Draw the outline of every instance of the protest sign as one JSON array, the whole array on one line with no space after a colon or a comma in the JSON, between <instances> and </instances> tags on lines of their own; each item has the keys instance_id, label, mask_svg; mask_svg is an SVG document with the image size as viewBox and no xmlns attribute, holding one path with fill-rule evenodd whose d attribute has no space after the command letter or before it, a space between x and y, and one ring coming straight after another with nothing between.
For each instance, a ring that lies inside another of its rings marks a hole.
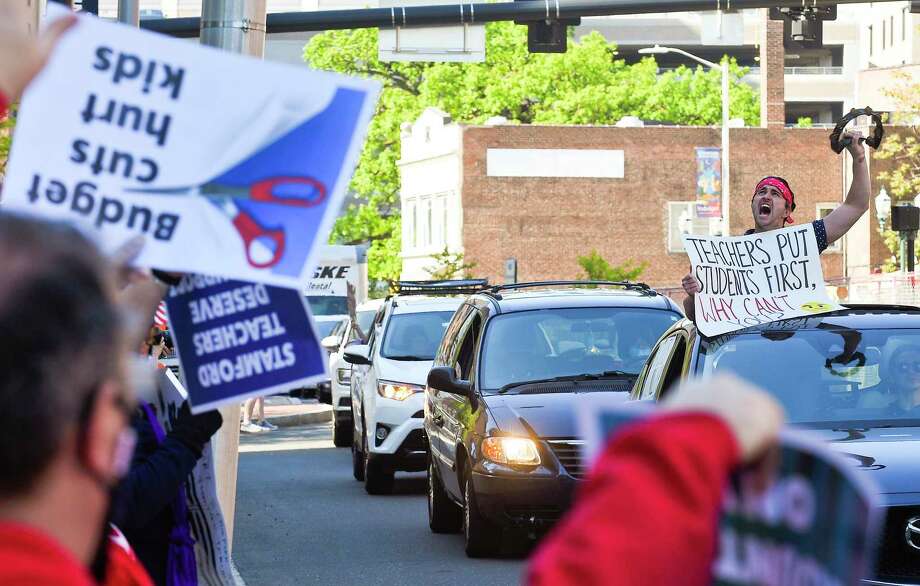
<instances>
[{"instance_id":1,"label":"protest sign","mask_svg":"<svg viewBox=\"0 0 920 586\"><path fill-rule=\"evenodd\" d=\"M858 475L842 457L802 430L783 430L776 453L757 467L736 472L726 488L719 523L718 557L713 562L713 583L725 586L783 586L795 584L858 585L865 576L873 563L875 542L880 520L876 489L864 476ZM655 410L649 406L635 403L626 405L600 393L578 405L577 417L586 461L593 462L609 439L626 424L647 416Z\"/></svg>"},{"instance_id":2,"label":"protest sign","mask_svg":"<svg viewBox=\"0 0 920 586\"><path fill-rule=\"evenodd\" d=\"M198 413L228 403L237 403L248 397L286 391L326 379L326 355L321 349L304 299L297 290L199 275L185 277L179 285L171 289L167 297L167 305L172 334L193 412Z\"/></svg>"},{"instance_id":3,"label":"protest sign","mask_svg":"<svg viewBox=\"0 0 920 586\"><path fill-rule=\"evenodd\" d=\"M77 222L97 237L104 248L111 250L136 234L146 235L146 244L136 263L178 272L211 274L298 288L313 274L313 241L325 241L343 200L379 90L377 82L257 60L84 15L62 39L47 67L28 89L20 109L3 193L4 208ZM59 18L68 10L49 5L49 18Z\"/></svg>"},{"instance_id":4,"label":"protest sign","mask_svg":"<svg viewBox=\"0 0 920 586\"><path fill-rule=\"evenodd\" d=\"M702 289L695 297L696 324L705 336L714 336L761 324L789 318L819 314L841 309L827 294L813 225L809 224L731 238L683 235L684 246L692 264L692 273L700 283Z\"/></svg>"},{"instance_id":5,"label":"protest sign","mask_svg":"<svg viewBox=\"0 0 920 586\"><path fill-rule=\"evenodd\" d=\"M214 459L211 442L207 442L185 486L192 536L195 541L195 556L198 573L198 584L204 586L229 586L237 584L232 567L226 526L218 500ZM182 404L188 398L185 389L169 369L160 369L157 378L157 395L152 405L159 421L165 430L171 430Z\"/></svg>"}]
</instances>

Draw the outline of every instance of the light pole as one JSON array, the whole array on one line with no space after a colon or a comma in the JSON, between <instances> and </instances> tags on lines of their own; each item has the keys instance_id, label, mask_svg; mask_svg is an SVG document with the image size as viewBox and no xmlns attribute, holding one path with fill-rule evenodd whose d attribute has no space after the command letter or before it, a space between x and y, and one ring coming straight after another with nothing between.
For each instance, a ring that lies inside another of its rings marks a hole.
<instances>
[{"instance_id":1,"label":"light pole","mask_svg":"<svg viewBox=\"0 0 920 586\"><path fill-rule=\"evenodd\" d=\"M721 184L722 188L721 199L723 235L730 236L730 193L729 188L730 180L729 157L729 121L730 93L728 60L724 58L721 64L716 63L703 59L681 49L656 45L654 47L639 49L639 53L644 55L674 53L682 55L712 69L717 69L721 71L722 124L721 131L721 168L722 173Z\"/></svg>"}]
</instances>

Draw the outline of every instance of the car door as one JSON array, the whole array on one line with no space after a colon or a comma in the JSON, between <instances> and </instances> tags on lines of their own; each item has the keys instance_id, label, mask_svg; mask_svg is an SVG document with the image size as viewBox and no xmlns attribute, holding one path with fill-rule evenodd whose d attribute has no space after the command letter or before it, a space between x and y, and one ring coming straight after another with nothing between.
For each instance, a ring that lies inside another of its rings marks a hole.
<instances>
[{"instance_id":1,"label":"car door","mask_svg":"<svg viewBox=\"0 0 920 586\"><path fill-rule=\"evenodd\" d=\"M429 387L426 393L426 427L429 441L429 445L434 461L444 479L445 471L452 466L452 458L445 452L444 427L444 403L453 395L435 388ZM453 357L461 340L461 331L472 310L471 305L463 304L455 313L443 336L442 341L432 366L450 366L453 362Z\"/></svg>"},{"instance_id":2,"label":"car door","mask_svg":"<svg viewBox=\"0 0 920 586\"><path fill-rule=\"evenodd\" d=\"M476 419L476 412L469 398L454 394L444 393L441 405L443 417L442 446L446 462L450 463L449 469L456 470L456 461L459 449L467 435L472 432ZM457 374L458 379L470 381L476 389L476 369L478 358L478 348L482 330L483 316L479 311L473 310L468 316L461 327L458 342L451 357L450 364ZM441 476L446 489L456 495L460 495L459 474L445 474ZM482 404L476 404L477 410Z\"/></svg>"}]
</instances>

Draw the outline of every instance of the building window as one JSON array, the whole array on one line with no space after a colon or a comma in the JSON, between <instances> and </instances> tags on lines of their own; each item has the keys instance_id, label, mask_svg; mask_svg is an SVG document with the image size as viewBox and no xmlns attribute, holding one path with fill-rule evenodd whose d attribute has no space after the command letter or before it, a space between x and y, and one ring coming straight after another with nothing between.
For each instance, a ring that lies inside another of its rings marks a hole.
<instances>
[{"instance_id":1,"label":"building window","mask_svg":"<svg viewBox=\"0 0 920 586\"><path fill-rule=\"evenodd\" d=\"M873 56L874 40L873 27L871 24L868 28L869 38L869 43L868 41L869 49L869 56L871 57Z\"/></svg>"},{"instance_id":2,"label":"building window","mask_svg":"<svg viewBox=\"0 0 920 586\"><path fill-rule=\"evenodd\" d=\"M404 234L404 246L408 249L414 248L416 245L416 235L417 231L416 222L416 201L413 199L407 199L405 203L404 219L403 217L404 226L403 230Z\"/></svg>"},{"instance_id":3,"label":"building window","mask_svg":"<svg viewBox=\"0 0 920 586\"><path fill-rule=\"evenodd\" d=\"M680 220L685 213L693 217L694 213L695 201L681 201L679 202L667 202L668 210L668 232L667 245L669 253L681 253L685 251L681 234L681 225Z\"/></svg>"},{"instance_id":4,"label":"building window","mask_svg":"<svg viewBox=\"0 0 920 586\"><path fill-rule=\"evenodd\" d=\"M818 203L816 206L816 217L819 219L823 219L831 212L840 205L837 203ZM842 252L842 237L827 247L827 252Z\"/></svg>"}]
</instances>

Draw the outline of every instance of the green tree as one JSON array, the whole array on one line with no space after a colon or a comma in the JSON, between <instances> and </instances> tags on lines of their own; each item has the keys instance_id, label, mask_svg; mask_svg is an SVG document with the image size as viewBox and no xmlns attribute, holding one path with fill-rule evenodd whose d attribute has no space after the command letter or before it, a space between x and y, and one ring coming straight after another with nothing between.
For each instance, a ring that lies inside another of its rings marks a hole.
<instances>
[{"instance_id":1,"label":"green tree","mask_svg":"<svg viewBox=\"0 0 920 586\"><path fill-rule=\"evenodd\" d=\"M607 261L594 249L590 254L578 257L578 263L584 271L582 278L588 280L615 281L635 281L644 271L647 267L648 263L644 261L636 266L631 259L620 265L613 266Z\"/></svg>"},{"instance_id":2,"label":"green tree","mask_svg":"<svg viewBox=\"0 0 920 586\"><path fill-rule=\"evenodd\" d=\"M571 43L566 54L528 54L526 28L507 22L487 24L487 51L485 63L385 63L378 60L377 29L326 32L313 37L305 49L305 60L314 68L373 78L383 82L383 91L350 189L361 202L348 208L336 224L330 240L345 243L370 241L369 274L372 278L394 280L400 271L399 176L396 164L400 156L400 126L415 120L426 107L438 107L458 122L476 124L498 115L513 122L539 124L612 124L627 115L687 125L714 125L721 121L720 72L699 67L694 69L683 67L660 75L652 57L631 65L617 58L616 46L595 32ZM747 72L732 61L731 114L751 125L759 123L759 100L756 91L739 80Z\"/></svg>"},{"instance_id":3,"label":"green tree","mask_svg":"<svg viewBox=\"0 0 920 586\"><path fill-rule=\"evenodd\" d=\"M466 279L472 279L472 269L476 267L476 262L465 262L463 253L459 252L453 253L445 246L443 251L432 256L435 263L433 266L423 269L435 280L447 280L460 277Z\"/></svg>"},{"instance_id":4,"label":"green tree","mask_svg":"<svg viewBox=\"0 0 920 586\"><path fill-rule=\"evenodd\" d=\"M920 108L920 83L914 82L910 76L900 73L895 75L898 81L893 87L884 89L884 93L893 99L897 107L897 112L893 114L890 121L899 124L899 133L886 133L881 146L874 156L878 158L892 161L892 169L877 174L877 180L887 185L887 190L892 199L892 205L911 202L920 192L920 126L918 126L918 115ZM880 230L884 242L895 258L899 255L900 245L898 233L891 230ZM897 271L899 267L898 261L889 258L882 267L885 272ZM917 241L916 253L920 257L920 241Z\"/></svg>"}]
</instances>

